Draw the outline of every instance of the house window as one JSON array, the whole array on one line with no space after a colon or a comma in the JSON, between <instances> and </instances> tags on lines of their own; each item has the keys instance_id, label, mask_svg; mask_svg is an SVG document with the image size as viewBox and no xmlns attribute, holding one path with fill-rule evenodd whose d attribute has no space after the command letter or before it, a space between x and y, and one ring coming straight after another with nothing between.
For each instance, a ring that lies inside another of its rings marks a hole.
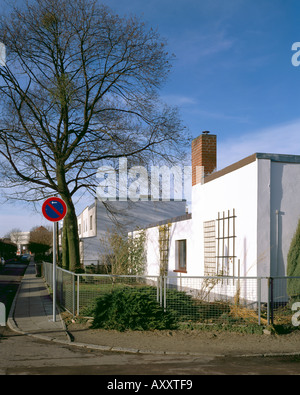
<instances>
[{"instance_id":1,"label":"house window","mask_svg":"<svg viewBox=\"0 0 300 395\"><path fill-rule=\"evenodd\" d=\"M78 227L78 232L80 236L81 234L81 224L79 224Z\"/></svg>"},{"instance_id":2,"label":"house window","mask_svg":"<svg viewBox=\"0 0 300 395\"><path fill-rule=\"evenodd\" d=\"M175 243L176 253L175 251L176 261L176 268L175 272L185 272L187 271L186 258L186 239L182 240L176 240Z\"/></svg>"},{"instance_id":3,"label":"house window","mask_svg":"<svg viewBox=\"0 0 300 395\"><path fill-rule=\"evenodd\" d=\"M93 228L93 217L94 216L90 215L90 230L94 229Z\"/></svg>"}]
</instances>

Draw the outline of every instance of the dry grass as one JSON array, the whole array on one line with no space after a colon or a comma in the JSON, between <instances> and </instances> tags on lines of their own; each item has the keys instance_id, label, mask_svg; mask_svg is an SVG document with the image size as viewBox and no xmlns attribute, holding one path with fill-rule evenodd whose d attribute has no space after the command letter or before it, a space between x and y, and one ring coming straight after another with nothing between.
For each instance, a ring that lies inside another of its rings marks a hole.
<instances>
[{"instance_id":1,"label":"dry grass","mask_svg":"<svg viewBox=\"0 0 300 395\"><path fill-rule=\"evenodd\" d=\"M241 318L246 321L253 321L256 323L258 323L258 315L256 311L243 307L234 305L230 307L230 315L236 318ZM261 323L267 325L267 320L261 317Z\"/></svg>"}]
</instances>

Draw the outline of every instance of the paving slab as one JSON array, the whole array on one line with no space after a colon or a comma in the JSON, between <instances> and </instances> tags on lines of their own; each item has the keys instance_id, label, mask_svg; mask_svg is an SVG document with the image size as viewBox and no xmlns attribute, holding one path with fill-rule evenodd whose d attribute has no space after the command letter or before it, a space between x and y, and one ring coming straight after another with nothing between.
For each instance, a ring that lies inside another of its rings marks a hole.
<instances>
[{"instance_id":1,"label":"paving slab","mask_svg":"<svg viewBox=\"0 0 300 395\"><path fill-rule=\"evenodd\" d=\"M70 341L69 337L59 311L56 308L55 321L53 319L53 302L43 277L36 277L35 263L30 261L25 273L12 306L7 323L12 329L20 333L34 336L43 339L66 342Z\"/></svg>"}]
</instances>

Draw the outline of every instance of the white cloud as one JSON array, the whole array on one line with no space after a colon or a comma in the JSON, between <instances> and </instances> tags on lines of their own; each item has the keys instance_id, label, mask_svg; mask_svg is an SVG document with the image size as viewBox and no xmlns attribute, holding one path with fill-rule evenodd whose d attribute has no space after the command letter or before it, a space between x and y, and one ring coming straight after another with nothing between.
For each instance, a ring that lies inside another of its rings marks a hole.
<instances>
[{"instance_id":1,"label":"white cloud","mask_svg":"<svg viewBox=\"0 0 300 395\"><path fill-rule=\"evenodd\" d=\"M177 94L171 94L167 95L162 95L161 97L162 101L170 105L180 106L187 105L192 105L197 104L197 103L196 99L193 98L188 96Z\"/></svg>"},{"instance_id":2,"label":"white cloud","mask_svg":"<svg viewBox=\"0 0 300 395\"><path fill-rule=\"evenodd\" d=\"M270 127L259 130L239 136L231 136L230 139L218 143L218 169L221 169L256 152L265 153L287 154L300 155L300 120L296 120L289 123Z\"/></svg>"}]
</instances>

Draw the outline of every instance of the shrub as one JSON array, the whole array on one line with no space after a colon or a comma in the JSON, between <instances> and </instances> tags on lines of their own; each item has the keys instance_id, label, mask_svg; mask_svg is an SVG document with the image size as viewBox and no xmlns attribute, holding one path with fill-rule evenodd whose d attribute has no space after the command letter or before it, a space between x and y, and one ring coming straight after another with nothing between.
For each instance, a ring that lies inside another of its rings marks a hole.
<instances>
[{"instance_id":1,"label":"shrub","mask_svg":"<svg viewBox=\"0 0 300 395\"><path fill-rule=\"evenodd\" d=\"M198 306L196 306L195 302L192 298L192 296L182 291L179 291L175 289L168 289L166 292L167 307L168 311L171 311L174 316L175 316L177 320L183 321L188 320L192 318L198 318L199 312Z\"/></svg>"},{"instance_id":2,"label":"shrub","mask_svg":"<svg viewBox=\"0 0 300 395\"><path fill-rule=\"evenodd\" d=\"M156 300L156 290L152 287L128 288L116 289L98 298L95 308L93 312L94 319L92 328L114 329L119 331L130 330L152 330L177 329L177 321L174 315L170 312L165 312ZM155 290L155 294L150 291Z\"/></svg>"},{"instance_id":3,"label":"shrub","mask_svg":"<svg viewBox=\"0 0 300 395\"><path fill-rule=\"evenodd\" d=\"M186 292L173 289L168 289L166 294L167 304L167 309L172 312L179 321L196 320L194 321L200 320L204 321L218 318L220 316L224 313L230 312L230 308L227 303L209 302L205 302L201 300L193 299L192 295L186 293Z\"/></svg>"},{"instance_id":4,"label":"shrub","mask_svg":"<svg viewBox=\"0 0 300 395\"><path fill-rule=\"evenodd\" d=\"M299 222L296 231L291 242L289 251L287 259L287 276L291 276L296 277L300 276L300 220ZM291 299L291 302L298 300L300 300L300 279L288 279L287 286L287 292Z\"/></svg>"}]
</instances>

